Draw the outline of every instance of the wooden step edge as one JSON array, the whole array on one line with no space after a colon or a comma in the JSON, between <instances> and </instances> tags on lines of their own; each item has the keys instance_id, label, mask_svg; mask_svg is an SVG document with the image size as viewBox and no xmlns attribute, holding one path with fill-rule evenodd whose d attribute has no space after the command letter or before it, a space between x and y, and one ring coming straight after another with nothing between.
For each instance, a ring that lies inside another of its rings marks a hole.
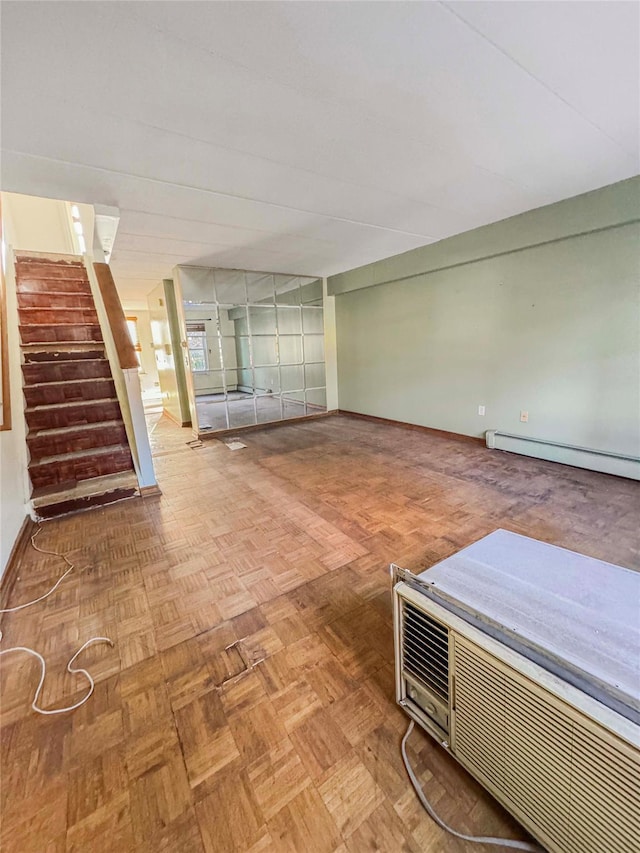
<instances>
[{"instance_id":1,"label":"wooden step edge","mask_svg":"<svg viewBox=\"0 0 640 853\"><path fill-rule=\"evenodd\" d=\"M25 408L25 415L37 412L56 410L60 410L74 406L82 405L85 406L109 403L118 402L117 397L111 397L107 398L98 398L90 400L83 400L51 404L44 404L37 406Z\"/></svg>"},{"instance_id":2,"label":"wooden step edge","mask_svg":"<svg viewBox=\"0 0 640 853\"><path fill-rule=\"evenodd\" d=\"M51 504L43 503L39 506L33 508L39 521L43 521L63 517L81 512L91 511L128 500L142 497L138 488L131 485L131 487L119 488L106 492L84 497L71 498Z\"/></svg>"},{"instance_id":3,"label":"wooden step edge","mask_svg":"<svg viewBox=\"0 0 640 853\"><path fill-rule=\"evenodd\" d=\"M79 292L69 292L62 291L58 292L48 291L18 291L18 311L33 310L86 310L95 309L95 301L92 294ZM52 298L57 300L58 297L71 297L76 300L80 297L86 299L86 304L69 306L52 304L48 301L46 305L20 305L20 296L33 296L34 294L47 297L47 299Z\"/></svg>"},{"instance_id":4,"label":"wooden step edge","mask_svg":"<svg viewBox=\"0 0 640 853\"><path fill-rule=\"evenodd\" d=\"M114 381L112 376L97 376L99 377L79 378L71 378L64 380L54 380L47 382L42 382L27 384L23 384L23 389L48 388L59 386L65 386L79 384L106 382L112 382Z\"/></svg>"},{"instance_id":5,"label":"wooden step edge","mask_svg":"<svg viewBox=\"0 0 640 853\"><path fill-rule=\"evenodd\" d=\"M85 267L82 255L67 253L61 253L45 252L29 250L26 254L16 253L15 258L16 263L27 263L31 262L40 263L65 264L69 266L77 266L83 268Z\"/></svg>"},{"instance_id":6,"label":"wooden step edge","mask_svg":"<svg viewBox=\"0 0 640 853\"><path fill-rule=\"evenodd\" d=\"M40 503L41 505L45 503L52 504L58 503L60 495L64 492L71 492L86 483L90 483L103 477L123 475L130 476L132 469L128 469L117 470L113 473L78 479L69 479L47 485L34 485L32 489L32 501ZM104 494L106 490L94 488L89 495ZM131 488L136 488L135 484L131 483ZM87 497L87 495L82 495L82 497Z\"/></svg>"},{"instance_id":7,"label":"wooden step edge","mask_svg":"<svg viewBox=\"0 0 640 853\"><path fill-rule=\"evenodd\" d=\"M89 299L93 299L93 291L89 290L88 293L84 287L82 291L69 291L59 290L59 291L48 289L45 291L18 291L18 295L43 294L47 296L77 297L81 297ZM58 278L44 279L36 278L38 279L24 279L21 283L31 282L32 283L46 283L46 281L54 282L65 281L72 281L90 285L89 281L84 282L83 280L74 278L70 279Z\"/></svg>"},{"instance_id":8,"label":"wooden step edge","mask_svg":"<svg viewBox=\"0 0 640 853\"><path fill-rule=\"evenodd\" d=\"M133 489L138 492L138 480L133 470L106 475L75 482L72 486L61 488L52 487L46 492L31 497L35 509L46 503L50 505L71 499L84 498L99 494L107 493L119 489Z\"/></svg>"},{"instance_id":9,"label":"wooden step edge","mask_svg":"<svg viewBox=\"0 0 640 853\"><path fill-rule=\"evenodd\" d=\"M81 322L77 323L69 321L57 323L50 322L32 323L27 324L23 323L19 323L19 328L27 328L31 329L44 328L58 328L67 326L75 328L80 327L85 327L100 326L99 322ZM49 309L34 309L39 311ZM24 310L31 310L29 309L21 309Z\"/></svg>"},{"instance_id":10,"label":"wooden step edge","mask_svg":"<svg viewBox=\"0 0 640 853\"><path fill-rule=\"evenodd\" d=\"M40 349L30 350L24 354L34 357L39 354L46 355L53 355L53 358L37 359L30 361L25 361L21 364L54 364L73 361L78 362L93 360L108 360L103 340L91 346L91 342L86 342L87 346L83 346L84 342L73 342L72 345L64 349L60 350L57 342L40 343ZM96 353L97 359L69 358L58 358L58 356L67 356L86 352ZM21 349L26 349L29 345L21 344Z\"/></svg>"},{"instance_id":11,"label":"wooden step edge","mask_svg":"<svg viewBox=\"0 0 640 853\"><path fill-rule=\"evenodd\" d=\"M16 291L17 295L33 293L52 295L54 294L63 295L79 295L88 296L93 294L89 280L85 278L72 277L68 278L62 277L58 277L32 276L24 275L21 280L19 277L16 282ZM47 285L52 284L59 283L62 282L73 282L77 285L83 285L75 290L57 291ZM33 284L44 285L44 288L32 289Z\"/></svg>"},{"instance_id":12,"label":"wooden step edge","mask_svg":"<svg viewBox=\"0 0 640 853\"><path fill-rule=\"evenodd\" d=\"M95 447L56 455L40 457L36 462L28 465L29 471L35 470L44 465L48 465L78 459L82 459L89 456L101 456L114 453L127 452L131 458L130 445L122 443Z\"/></svg>"},{"instance_id":13,"label":"wooden step edge","mask_svg":"<svg viewBox=\"0 0 640 853\"><path fill-rule=\"evenodd\" d=\"M18 311L91 311L91 308L86 308L80 305L18 305Z\"/></svg>"},{"instance_id":14,"label":"wooden step edge","mask_svg":"<svg viewBox=\"0 0 640 853\"><path fill-rule=\"evenodd\" d=\"M20 345L24 350L28 347L41 347L47 344L58 347L69 347L75 344L86 344L89 346L98 346L105 343L103 340L96 341L95 339L90 341L21 341ZM26 328L32 329L33 325Z\"/></svg>"},{"instance_id":15,"label":"wooden step edge","mask_svg":"<svg viewBox=\"0 0 640 853\"><path fill-rule=\"evenodd\" d=\"M32 504L38 513L38 507L59 505L63 501L80 498L85 499L97 495L106 494L114 489L95 487L87 494L79 494L75 491L77 487L102 478L95 477L84 480L72 480L48 486L34 487L31 498ZM126 488L140 494L136 483L132 482ZM114 475L102 475L107 476L130 475L130 471L118 472ZM113 488L123 488L117 486Z\"/></svg>"},{"instance_id":16,"label":"wooden step edge","mask_svg":"<svg viewBox=\"0 0 640 853\"><path fill-rule=\"evenodd\" d=\"M108 359L105 357L90 359L70 359L48 360L28 362L24 362L20 365L24 372L24 367L30 367L34 365L50 365L87 364L105 363L109 364ZM73 381L82 381L70 379L71 380L60 380L42 381L38 383L34 383L28 387L35 387L35 385L47 385L54 382ZM95 377L96 379L107 378L109 377Z\"/></svg>"},{"instance_id":17,"label":"wooden step edge","mask_svg":"<svg viewBox=\"0 0 640 853\"><path fill-rule=\"evenodd\" d=\"M27 443L31 440L44 437L60 435L69 435L74 432L81 433L88 430L95 430L101 428L124 427L124 422L122 418L77 425L31 430L28 432L26 437Z\"/></svg>"},{"instance_id":18,"label":"wooden step edge","mask_svg":"<svg viewBox=\"0 0 640 853\"><path fill-rule=\"evenodd\" d=\"M20 327L37 328L43 326L67 326L71 325L76 326L99 325L95 309L91 307L83 308L55 307L51 306L31 307L22 307L18 306L18 311L20 318ZM65 317L63 321L55 319L45 322L33 322L30 316L25 314L25 312L35 312L40 315L43 312L80 312L81 314L92 313L96 315L96 320L88 320L84 317L74 318Z\"/></svg>"},{"instance_id":19,"label":"wooden step edge","mask_svg":"<svg viewBox=\"0 0 640 853\"><path fill-rule=\"evenodd\" d=\"M18 297L34 295L41 298L64 297L81 297L85 299L94 299L94 293L91 286L91 282L86 278L75 277L55 276L47 277L34 273L32 274L23 274L16 279L15 289ZM36 306L24 306L28 307L38 307Z\"/></svg>"},{"instance_id":20,"label":"wooden step edge","mask_svg":"<svg viewBox=\"0 0 640 853\"><path fill-rule=\"evenodd\" d=\"M21 284L54 284L61 281L72 281L78 284L85 284L88 286L81 289L86 292L89 287L89 292L94 293L91 289L91 283L86 275L82 279L75 275L66 276L62 275L39 275L35 273L23 272L18 271L18 277L16 283L16 287L20 287ZM20 290L17 293L27 293L30 291ZM69 291L58 291L61 293L69 293ZM50 288L47 288L47 293L49 293Z\"/></svg>"},{"instance_id":21,"label":"wooden step edge","mask_svg":"<svg viewBox=\"0 0 640 853\"><path fill-rule=\"evenodd\" d=\"M26 362L22 363L21 367L36 365L50 365L73 364L88 364L100 362L100 363L104 362L109 363L106 355L94 358L78 359L60 359ZM68 354L63 352L61 355Z\"/></svg>"}]
</instances>

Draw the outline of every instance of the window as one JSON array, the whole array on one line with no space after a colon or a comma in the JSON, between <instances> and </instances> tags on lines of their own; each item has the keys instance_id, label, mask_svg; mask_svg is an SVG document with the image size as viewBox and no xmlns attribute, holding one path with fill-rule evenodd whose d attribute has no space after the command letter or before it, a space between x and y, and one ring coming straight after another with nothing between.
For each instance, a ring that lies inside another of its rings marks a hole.
<instances>
[{"instance_id":1,"label":"window","mask_svg":"<svg viewBox=\"0 0 640 853\"><path fill-rule=\"evenodd\" d=\"M204 322L187 322L187 339L191 368L193 372L206 372L208 369L208 355L206 335L206 331Z\"/></svg>"},{"instance_id":2,"label":"window","mask_svg":"<svg viewBox=\"0 0 640 853\"><path fill-rule=\"evenodd\" d=\"M139 369L141 369L141 356L140 354L142 349L139 338L137 321L137 317L129 316L126 319L127 326L130 338L134 348L138 362Z\"/></svg>"}]
</instances>

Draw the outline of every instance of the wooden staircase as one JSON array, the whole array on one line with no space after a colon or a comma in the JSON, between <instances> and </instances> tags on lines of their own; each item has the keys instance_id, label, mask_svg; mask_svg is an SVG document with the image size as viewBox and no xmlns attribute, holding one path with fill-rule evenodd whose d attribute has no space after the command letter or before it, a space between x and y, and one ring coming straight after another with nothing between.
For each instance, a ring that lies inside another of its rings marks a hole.
<instances>
[{"instance_id":1,"label":"wooden staircase","mask_svg":"<svg viewBox=\"0 0 640 853\"><path fill-rule=\"evenodd\" d=\"M22 354L27 442L30 459L28 469L33 489L31 497L37 514L43 519L133 496L138 493L137 481L114 383L86 270L80 260L51 256L45 257L16 256L16 282Z\"/></svg>"}]
</instances>

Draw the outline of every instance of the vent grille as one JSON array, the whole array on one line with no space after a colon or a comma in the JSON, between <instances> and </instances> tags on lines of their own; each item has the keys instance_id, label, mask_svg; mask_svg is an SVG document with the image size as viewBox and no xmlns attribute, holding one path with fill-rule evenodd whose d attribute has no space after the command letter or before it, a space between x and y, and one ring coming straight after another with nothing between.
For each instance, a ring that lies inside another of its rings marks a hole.
<instances>
[{"instance_id":1,"label":"vent grille","mask_svg":"<svg viewBox=\"0 0 640 853\"><path fill-rule=\"evenodd\" d=\"M609 743L600 739L587 729L576 725L574 729L573 750L573 765L576 784L572 785L571 800L572 831L576 849L584 853L600 853L604 850L619 851L640 850L640 771L638 753L634 756L620 744ZM611 838L616 840L612 845Z\"/></svg>"},{"instance_id":2,"label":"vent grille","mask_svg":"<svg viewBox=\"0 0 640 853\"><path fill-rule=\"evenodd\" d=\"M455 664L456 691L455 704L455 754L511 802L538 832L548 849L574 853L630 853L640 836L640 793L638 783L639 755L605 730L591 730L566 706L547 700L542 690L520 678L472 645L456 637Z\"/></svg>"},{"instance_id":3,"label":"vent grille","mask_svg":"<svg viewBox=\"0 0 640 853\"><path fill-rule=\"evenodd\" d=\"M403 670L428 690L448 704L449 690L449 642L448 629L405 600L403 604L403 627L402 648Z\"/></svg>"}]
</instances>

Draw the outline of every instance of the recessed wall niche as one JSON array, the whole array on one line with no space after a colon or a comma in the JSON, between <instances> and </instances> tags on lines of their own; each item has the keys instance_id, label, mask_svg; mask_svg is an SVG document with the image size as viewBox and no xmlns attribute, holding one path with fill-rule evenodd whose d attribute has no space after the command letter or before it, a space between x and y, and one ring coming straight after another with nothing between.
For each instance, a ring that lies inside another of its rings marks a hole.
<instances>
[{"instance_id":1,"label":"recessed wall niche","mask_svg":"<svg viewBox=\"0 0 640 853\"><path fill-rule=\"evenodd\" d=\"M323 292L322 279L288 275L213 268L179 266L176 271L182 295L187 359L191 374L195 408L199 432L213 432L319 414L326 411L326 391L324 345Z\"/></svg>"}]
</instances>

